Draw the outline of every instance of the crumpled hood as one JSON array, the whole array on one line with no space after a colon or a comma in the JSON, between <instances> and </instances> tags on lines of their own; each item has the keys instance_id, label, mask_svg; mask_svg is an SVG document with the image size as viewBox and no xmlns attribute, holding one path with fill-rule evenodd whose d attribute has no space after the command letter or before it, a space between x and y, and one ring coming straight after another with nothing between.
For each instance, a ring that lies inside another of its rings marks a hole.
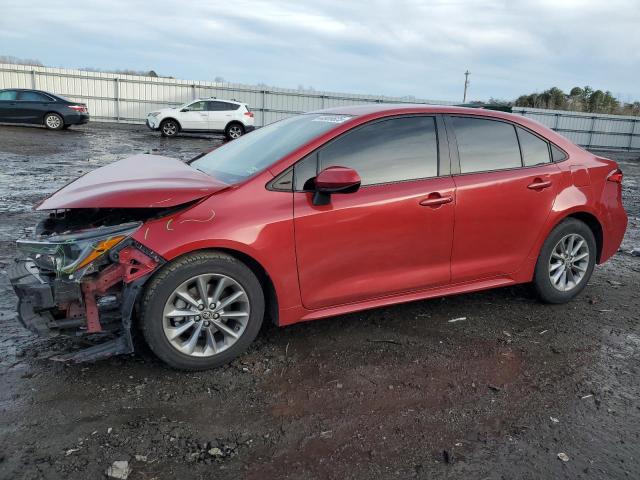
<instances>
[{"instance_id":1,"label":"crumpled hood","mask_svg":"<svg viewBox=\"0 0 640 480\"><path fill-rule=\"evenodd\" d=\"M138 154L89 172L56 192L37 206L36 210L46 210L80 208L154 208L175 206L199 199L229 187L225 184L177 159L156 155Z\"/></svg>"}]
</instances>

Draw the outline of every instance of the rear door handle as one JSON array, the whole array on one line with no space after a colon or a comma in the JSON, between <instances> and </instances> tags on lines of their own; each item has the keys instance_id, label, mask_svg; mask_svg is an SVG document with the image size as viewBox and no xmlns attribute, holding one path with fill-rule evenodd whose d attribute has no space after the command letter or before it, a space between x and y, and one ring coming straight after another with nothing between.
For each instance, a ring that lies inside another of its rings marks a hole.
<instances>
[{"instance_id":1,"label":"rear door handle","mask_svg":"<svg viewBox=\"0 0 640 480\"><path fill-rule=\"evenodd\" d=\"M419 202L421 206L437 207L438 206L449 203L453 201L453 196L442 196L438 193L433 193L428 197L424 199Z\"/></svg>"},{"instance_id":2,"label":"rear door handle","mask_svg":"<svg viewBox=\"0 0 640 480\"><path fill-rule=\"evenodd\" d=\"M529 184L527 187L528 189L537 190L541 190L549 187L553 184L550 180L544 181L540 178L536 178L533 183Z\"/></svg>"}]
</instances>

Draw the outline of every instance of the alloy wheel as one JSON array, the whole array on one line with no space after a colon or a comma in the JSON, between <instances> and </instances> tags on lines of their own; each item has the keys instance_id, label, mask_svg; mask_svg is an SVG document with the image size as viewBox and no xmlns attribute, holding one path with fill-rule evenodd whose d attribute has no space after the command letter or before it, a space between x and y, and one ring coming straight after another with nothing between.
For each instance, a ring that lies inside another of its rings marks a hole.
<instances>
[{"instance_id":1,"label":"alloy wheel","mask_svg":"<svg viewBox=\"0 0 640 480\"><path fill-rule=\"evenodd\" d=\"M53 129L57 129L61 127L62 122L60 117L56 115L48 115L45 120L47 127Z\"/></svg>"},{"instance_id":2,"label":"alloy wheel","mask_svg":"<svg viewBox=\"0 0 640 480\"><path fill-rule=\"evenodd\" d=\"M236 125L232 125L229 129L229 137L233 139L239 138L242 134L242 129L241 127Z\"/></svg>"},{"instance_id":3,"label":"alloy wheel","mask_svg":"<svg viewBox=\"0 0 640 480\"><path fill-rule=\"evenodd\" d=\"M586 239L579 234L573 233L563 237L555 246L552 251L549 261L549 278L552 286L558 290L565 292L570 291L577 287L584 279L589 266L589 248Z\"/></svg>"},{"instance_id":4,"label":"alloy wheel","mask_svg":"<svg viewBox=\"0 0 640 480\"><path fill-rule=\"evenodd\" d=\"M163 133L168 136L172 136L176 134L177 132L177 125L173 122L167 122L163 124L162 129Z\"/></svg>"},{"instance_id":5,"label":"alloy wheel","mask_svg":"<svg viewBox=\"0 0 640 480\"><path fill-rule=\"evenodd\" d=\"M243 287L231 277L219 274L202 274L185 281L174 290L165 304L163 315L163 331L171 346L183 354L196 357L209 357L224 351L233 345L242 335L246 329L250 313L249 299Z\"/></svg>"}]
</instances>

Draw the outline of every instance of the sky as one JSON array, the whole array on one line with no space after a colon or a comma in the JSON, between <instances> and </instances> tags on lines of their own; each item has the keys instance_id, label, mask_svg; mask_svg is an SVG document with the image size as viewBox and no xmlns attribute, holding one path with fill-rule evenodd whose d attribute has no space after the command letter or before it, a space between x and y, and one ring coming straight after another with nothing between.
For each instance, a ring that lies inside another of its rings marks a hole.
<instances>
[{"instance_id":1,"label":"sky","mask_svg":"<svg viewBox=\"0 0 640 480\"><path fill-rule=\"evenodd\" d=\"M577 85L609 90L623 101L640 100L640 0L401 0L393 1L369 0L169 1L99 0L0 0L0 54L35 59L50 67L149 70L182 79L209 80L222 76L228 82L269 85L286 88L310 87L314 90L396 96L413 96L423 99L462 101L465 70L471 71L468 100L487 100L491 97L510 100L520 95L556 86L566 91Z\"/></svg>"}]
</instances>

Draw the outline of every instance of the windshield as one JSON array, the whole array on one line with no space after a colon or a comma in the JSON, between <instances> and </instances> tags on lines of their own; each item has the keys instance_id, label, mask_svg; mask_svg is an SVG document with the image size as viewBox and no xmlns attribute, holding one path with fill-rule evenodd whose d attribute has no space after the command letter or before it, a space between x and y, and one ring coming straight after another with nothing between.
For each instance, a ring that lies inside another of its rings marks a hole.
<instances>
[{"instance_id":1,"label":"windshield","mask_svg":"<svg viewBox=\"0 0 640 480\"><path fill-rule=\"evenodd\" d=\"M314 138L330 130L351 117L347 115L321 114L303 114L285 119L260 128L249 134L227 143L213 151L191 162L191 166L208 174L228 184L237 183L268 167L277 161Z\"/></svg>"}]
</instances>

